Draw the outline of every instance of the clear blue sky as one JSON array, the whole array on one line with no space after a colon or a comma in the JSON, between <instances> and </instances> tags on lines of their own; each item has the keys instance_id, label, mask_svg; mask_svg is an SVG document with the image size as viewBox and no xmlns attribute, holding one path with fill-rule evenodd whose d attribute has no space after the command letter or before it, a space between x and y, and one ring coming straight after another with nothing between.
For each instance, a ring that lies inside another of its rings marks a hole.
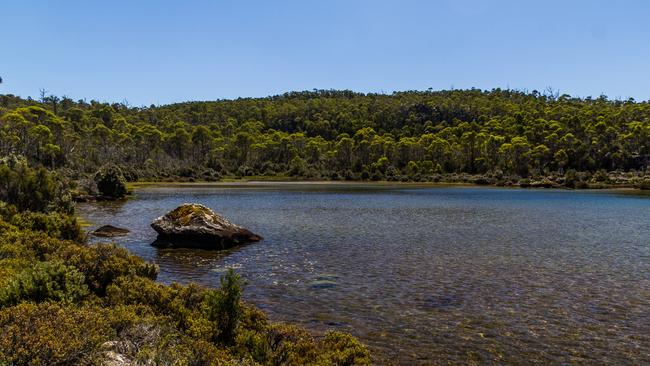
<instances>
[{"instance_id":1,"label":"clear blue sky","mask_svg":"<svg viewBox=\"0 0 650 366\"><path fill-rule=\"evenodd\" d=\"M57 95L106 101L128 100L132 105L162 104L176 101L262 96L295 90L324 89L350 89L363 92L391 92L395 90L502 87L542 91L549 86L571 95L584 96L605 94L612 98L650 99L650 1L492 1L448 0L412 1L348 0L242 1L98 1L7 0L0 3L0 74L4 79L0 92L36 97L41 87Z\"/></svg>"}]
</instances>

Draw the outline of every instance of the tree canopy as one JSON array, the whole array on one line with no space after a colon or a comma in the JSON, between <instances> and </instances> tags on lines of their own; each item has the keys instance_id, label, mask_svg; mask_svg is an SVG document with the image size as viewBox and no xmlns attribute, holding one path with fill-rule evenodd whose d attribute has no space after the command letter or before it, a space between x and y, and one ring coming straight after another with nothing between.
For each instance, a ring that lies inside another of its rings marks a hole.
<instances>
[{"instance_id":1,"label":"tree canopy","mask_svg":"<svg viewBox=\"0 0 650 366\"><path fill-rule=\"evenodd\" d=\"M107 162L118 164L127 180L163 178L169 176L215 179L222 175L288 175L307 178L393 179L403 177L428 181L434 174L455 173L481 174L496 173L526 177L573 170L580 172L644 170L650 154L650 103L632 100L610 100L604 96L584 99L563 95L495 89L489 91L463 90L398 92L391 94L363 94L350 91L320 90L288 93L270 97L183 103L138 108L127 105L80 101L49 96L37 101L6 95L0 96L0 153L24 155L33 163L55 168L70 168L76 172L91 174Z\"/></svg>"}]
</instances>

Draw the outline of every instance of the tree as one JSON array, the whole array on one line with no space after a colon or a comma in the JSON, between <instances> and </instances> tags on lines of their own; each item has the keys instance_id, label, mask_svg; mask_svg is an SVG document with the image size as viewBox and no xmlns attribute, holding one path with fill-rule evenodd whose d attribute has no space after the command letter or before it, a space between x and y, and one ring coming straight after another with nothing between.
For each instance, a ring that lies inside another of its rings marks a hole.
<instances>
[{"instance_id":1,"label":"tree","mask_svg":"<svg viewBox=\"0 0 650 366\"><path fill-rule=\"evenodd\" d=\"M315 91L291 93L273 97L186 103L140 108L118 103L112 104L55 97L42 90L42 103L9 95L0 95L0 155L16 153L26 156L30 163L70 169L76 173L92 171L107 161L116 163L132 176L148 179L174 179L182 169L186 179L200 179L206 167L223 168L224 173L239 171L247 175L266 174L283 174L291 170L328 177L339 176L358 177L365 171L379 174L373 166L382 156L387 158L396 177L413 171L413 161L424 179L435 178L421 169L423 161L432 161L435 172L479 174L500 172L507 175L554 174L554 170L574 169L580 173L602 170L642 171L648 165L646 156L650 154L650 102L571 98L549 89L545 94L496 89L489 91L473 90L413 91L384 95L364 94L347 91ZM293 161L297 156L305 162Z\"/></svg>"},{"instance_id":2,"label":"tree","mask_svg":"<svg viewBox=\"0 0 650 366\"><path fill-rule=\"evenodd\" d=\"M229 346L234 343L236 331L243 311L241 303L241 299L243 283L240 276L231 269L229 269L220 280L221 286L219 290L214 290L209 293L206 298L206 305L205 309L208 318L214 325L215 332L213 336L213 340Z\"/></svg>"}]
</instances>

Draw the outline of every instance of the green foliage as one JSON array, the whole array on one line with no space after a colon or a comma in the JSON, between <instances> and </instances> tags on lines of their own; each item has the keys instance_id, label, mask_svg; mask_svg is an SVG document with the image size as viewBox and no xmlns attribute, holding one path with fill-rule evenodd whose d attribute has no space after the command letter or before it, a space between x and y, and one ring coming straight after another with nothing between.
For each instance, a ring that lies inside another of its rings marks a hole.
<instances>
[{"instance_id":1,"label":"green foliage","mask_svg":"<svg viewBox=\"0 0 650 366\"><path fill-rule=\"evenodd\" d=\"M575 170L571 169L565 173L564 180L564 185L570 188L575 188L579 181L579 179Z\"/></svg>"},{"instance_id":2,"label":"green foliage","mask_svg":"<svg viewBox=\"0 0 650 366\"><path fill-rule=\"evenodd\" d=\"M127 194L126 183L125 179L120 168L114 164L107 164L103 166L95 173L94 178L95 182L100 193L104 196L115 198L122 198Z\"/></svg>"},{"instance_id":3,"label":"green foliage","mask_svg":"<svg viewBox=\"0 0 650 366\"><path fill-rule=\"evenodd\" d=\"M510 181L544 175L561 175L570 169L580 172L644 171L650 161L650 103L590 98L552 97L535 92L496 89L490 91L468 90L399 92L390 95L328 90L298 92L264 98L181 103L159 107L133 108L118 104L76 102L63 98L57 110L52 103L40 103L2 95L6 108L0 118L0 154L18 153L27 157L31 163L59 168L66 167L81 175L93 172L107 161L117 165L129 179L154 180L214 180L224 176L280 175L308 179L346 179L364 177L376 180L436 180L435 174L447 174L447 178L467 174L490 174L499 170ZM107 184L107 194L121 195L121 189L114 190L120 174L114 174Z\"/></svg>"},{"instance_id":4,"label":"green foliage","mask_svg":"<svg viewBox=\"0 0 650 366\"><path fill-rule=\"evenodd\" d=\"M317 364L322 365L342 366L363 365L371 365L370 355L367 349L362 345L355 338L348 334L340 332L329 332L319 344L320 353L317 358Z\"/></svg>"},{"instance_id":5,"label":"green foliage","mask_svg":"<svg viewBox=\"0 0 650 366\"><path fill-rule=\"evenodd\" d=\"M592 177L592 181L598 183L603 183L608 181L609 179L608 175L606 174L608 173L603 170L598 170L598 171L594 173Z\"/></svg>"},{"instance_id":6,"label":"green foliage","mask_svg":"<svg viewBox=\"0 0 650 366\"><path fill-rule=\"evenodd\" d=\"M36 262L32 268L26 268L9 282L8 285L0 289L0 307L14 305L24 301L39 302L43 302L48 300L59 301L65 303L74 303L78 302L88 294L88 289L85 283L84 275L75 268L66 266L59 262Z\"/></svg>"},{"instance_id":7,"label":"green foliage","mask_svg":"<svg viewBox=\"0 0 650 366\"><path fill-rule=\"evenodd\" d=\"M42 231L53 237L65 239L81 241L83 237L83 233L80 225L75 217L71 215L58 212L43 213L39 212L31 212L27 211L4 217L5 220L20 229L32 230L37 231Z\"/></svg>"},{"instance_id":8,"label":"green foliage","mask_svg":"<svg viewBox=\"0 0 650 366\"><path fill-rule=\"evenodd\" d=\"M106 293L107 288L113 281L122 276L138 276L151 279L157 278L158 268L156 265L146 262L137 256L131 254L125 249L112 244L98 244L89 247L71 245L55 253L56 258L60 258L66 263L75 267L85 275L86 282L90 290L98 295L102 296Z\"/></svg>"},{"instance_id":9,"label":"green foliage","mask_svg":"<svg viewBox=\"0 0 650 366\"><path fill-rule=\"evenodd\" d=\"M195 285L165 285L154 282L157 268L128 253L125 249L106 244L88 246L81 243L53 238L45 233L19 229L7 223L0 235L0 298L4 307L3 313L15 321L0 324L0 334L14 333L19 321L28 322L33 313L54 301L58 313L44 317L54 325L36 322L38 334L31 334L26 330L20 330L18 339L0 340L0 355L19 364L46 364L71 359L90 358L89 364L100 364L106 352L103 342L111 341L115 351L141 363L152 362L185 364L243 364L332 365L349 358L354 358L354 364L364 364L367 352L359 343L349 345L343 348L315 339L306 332L293 327L269 323L263 313L241 302L242 280L231 271L223 275L221 289L208 289ZM43 303L31 308L28 315L23 314L26 302ZM51 335L59 330L63 334L61 344ZM91 341L76 339L74 331L81 337L89 334ZM58 354L58 349L65 349L69 356ZM71 324L68 319L76 319L80 324Z\"/></svg>"},{"instance_id":10,"label":"green foliage","mask_svg":"<svg viewBox=\"0 0 650 366\"><path fill-rule=\"evenodd\" d=\"M231 270L223 276L220 289L208 289L195 285L165 285L154 282L158 272L157 266L131 254L125 249L112 244L86 244L70 203L68 186L54 173L29 167L23 159L10 157L0 161L0 364L27 365L107 364L117 357L133 364L213 365L342 365L367 363L367 350L351 338L341 335L335 339L328 335L319 342L303 331L269 323L264 314L241 301L243 280ZM47 128L31 126L27 130L45 140L52 140L66 127L57 117L42 108L26 107L9 116L13 122L26 124L47 121ZM108 165L97 172L97 186L103 194L117 197L125 193L122 173L118 167ZM91 116L101 122L92 129L93 133L110 134L109 126L127 129L125 120L112 108L103 107ZM210 130L200 129L191 136L207 150L212 149ZM176 145L179 157L188 158L193 152ZM72 120L84 122L83 112L71 111ZM188 136L178 129L177 144ZM305 162L297 158L294 165L301 169ZM260 130L259 124L251 123L249 128ZM241 143L247 143L247 137L243 135Z\"/></svg>"},{"instance_id":11,"label":"green foliage","mask_svg":"<svg viewBox=\"0 0 650 366\"><path fill-rule=\"evenodd\" d=\"M43 168L36 169L29 167L25 159L11 155L0 160L0 200L12 205L16 206L18 210L41 211L60 211L68 213L73 212L74 208L70 194L67 190L68 186L54 174L49 172Z\"/></svg>"},{"instance_id":12,"label":"green foliage","mask_svg":"<svg viewBox=\"0 0 650 366\"><path fill-rule=\"evenodd\" d=\"M14 307L5 308L0 311L0 341L0 364L23 366L37 366L87 364L95 364L90 359L99 348L103 342L108 340L115 334L108 325L102 309L92 308L79 308L61 303L22 303Z\"/></svg>"},{"instance_id":13,"label":"green foliage","mask_svg":"<svg viewBox=\"0 0 650 366\"><path fill-rule=\"evenodd\" d=\"M226 345L231 345L234 343L236 331L242 313L241 298L243 283L239 275L235 274L231 268L221 279L221 287L219 291L212 291L207 294L206 299L206 309L207 317L215 326L216 334L213 335L213 340Z\"/></svg>"}]
</instances>

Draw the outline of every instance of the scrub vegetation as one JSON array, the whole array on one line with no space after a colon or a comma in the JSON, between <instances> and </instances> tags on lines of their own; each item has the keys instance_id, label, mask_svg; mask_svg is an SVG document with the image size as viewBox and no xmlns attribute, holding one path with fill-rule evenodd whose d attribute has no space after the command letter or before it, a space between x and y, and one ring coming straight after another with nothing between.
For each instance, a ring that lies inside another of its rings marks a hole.
<instances>
[{"instance_id":1,"label":"scrub vegetation","mask_svg":"<svg viewBox=\"0 0 650 366\"><path fill-rule=\"evenodd\" d=\"M349 334L334 332L316 336L294 326L269 322L264 313L241 300L244 283L232 270L222 276L221 287L213 289L192 285L164 285L156 282L158 267L112 244L90 244L85 241L71 203L67 180L42 168L32 169L23 159L11 158L0 163L0 365L95 365L99 364L126 365L356 365L370 364L369 351Z\"/></svg>"}]
</instances>

